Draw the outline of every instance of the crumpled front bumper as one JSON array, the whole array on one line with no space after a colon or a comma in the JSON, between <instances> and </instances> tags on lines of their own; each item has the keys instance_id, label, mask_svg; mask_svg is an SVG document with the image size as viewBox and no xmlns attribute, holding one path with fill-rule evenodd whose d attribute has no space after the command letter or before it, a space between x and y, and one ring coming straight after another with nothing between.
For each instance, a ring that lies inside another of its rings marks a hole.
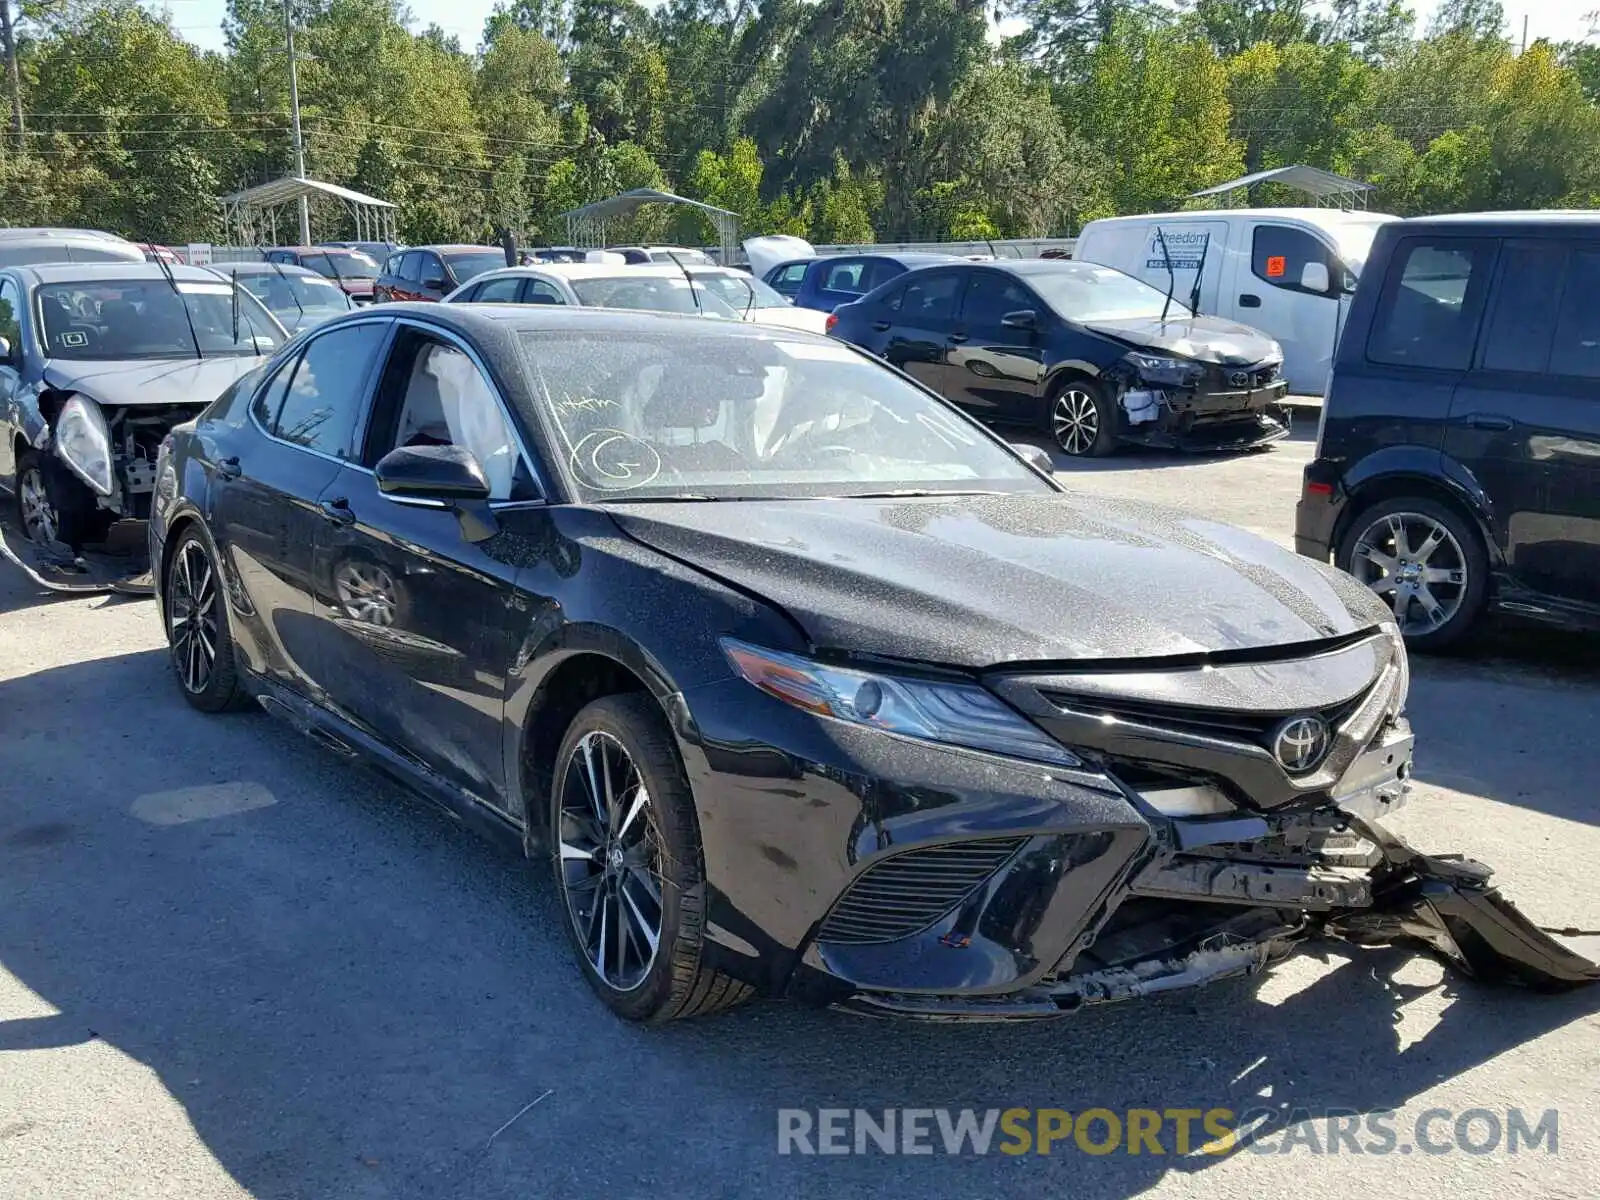
<instances>
[{"instance_id":1,"label":"crumpled front bumper","mask_svg":"<svg viewBox=\"0 0 1600 1200\"><path fill-rule=\"evenodd\" d=\"M1302 942L1329 937L1364 946L1406 944L1431 950L1473 979L1521 984L1539 990L1562 990L1600 981L1600 965L1581 956L1536 925L1490 883L1491 869L1466 857L1425 855L1376 822L1346 811L1342 821L1381 856L1369 874L1354 886L1330 891L1323 899L1298 897L1308 908L1243 909L1188 952L1095 970L1076 971L1021 991L991 996L947 996L859 992L842 1006L868 1014L951 1020L999 1020L1053 1017L1088 1006L1139 998L1258 973L1292 953ZM1169 860L1152 864L1129 884L1129 896L1159 894L1168 887ZM1214 875L1220 895L1240 884L1221 870Z\"/></svg>"}]
</instances>

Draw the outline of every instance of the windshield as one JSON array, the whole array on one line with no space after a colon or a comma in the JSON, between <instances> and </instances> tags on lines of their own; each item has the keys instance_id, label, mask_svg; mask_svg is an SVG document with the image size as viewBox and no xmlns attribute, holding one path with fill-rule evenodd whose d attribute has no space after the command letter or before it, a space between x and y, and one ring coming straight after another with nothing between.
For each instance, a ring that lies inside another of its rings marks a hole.
<instances>
[{"instance_id":1,"label":"windshield","mask_svg":"<svg viewBox=\"0 0 1600 1200\"><path fill-rule=\"evenodd\" d=\"M298 320L300 312L326 314L348 311L354 306L346 293L330 281L320 276L284 273L239 275L239 283L281 319Z\"/></svg>"},{"instance_id":2,"label":"windshield","mask_svg":"<svg viewBox=\"0 0 1600 1200\"><path fill-rule=\"evenodd\" d=\"M1092 264L1063 262L1050 271L1030 272L1023 278L1057 314L1071 321L1159 318L1168 302L1165 293L1115 269ZM1167 310L1169 316L1189 317L1191 309L1175 296Z\"/></svg>"},{"instance_id":3,"label":"windshield","mask_svg":"<svg viewBox=\"0 0 1600 1200\"><path fill-rule=\"evenodd\" d=\"M310 253L301 256L301 265L322 275L333 278L360 279L375 278L379 270L377 263L366 255L356 251L341 251L331 250L326 252Z\"/></svg>"},{"instance_id":4,"label":"windshield","mask_svg":"<svg viewBox=\"0 0 1600 1200\"><path fill-rule=\"evenodd\" d=\"M843 345L816 339L747 338L677 329L668 333L523 331L520 336L535 396L554 427L561 461L580 497L597 501L827 497L907 492L1047 492L1048 484L975 423L875 361Z\"/></svg>"},{"instance_id":5,"label":"windshield","mask_svg":"<svg viewBox=\"0 0 1600 1200\"><path fill-rule=\"evenodd\" d=\"M738 308L732 307L709 289L706 281L700 281L692 294L687 280L680 277L656 277L632 274L569 280L583 306L617 308L693 315L697 313L724 318L739 319L748 295L738 302Z\"/></svg>"},{"instance_id":6,"label":"windshield","mask_svg":"<svg viewBox=\"0 0 1600 1200\"><path fill-rule=\"evenodd\" d=\"M489 271L503 268L507 265L504 251L483 250L479 251L448 253L443 256L458 283L464 283Z\"/></svg>"},{"instance_id":7,"label":"windshield","mask_svg":"<svg viewBox=\"0 0 1600 1200\"><path fill-rule=\"evenodd\" d=\"M1372 244L1384 221L1356 223L1341 223L1330 230L1334 238L1339 257L1353 276L1359 276L1370 254Z\"/></svg>"},{"instance_id":8,"label":"windshield","mask_svg":"<svg viewBox=\"0 0 1600 1200\"><path fill-rule=\"evenodd\" d=\"M178 281L178 292L164 279L92 281L41 285L35 293L47 357L76 360L110 360L241 356L271 353L286 338L283 330L248 291L223 282Z\"/></svg>"},{"instance_id":9,"label":"windshield","mask_svg":"<svg viewBox=\"0 0 1600 1200\"><path fill-rule=\"evenodd\" d=\"M702 251L684 248L672 248L670 249L660 249L647 252L648 259L653 262L663 264L711 265L714 261Z\"/></svg>"},{"instance_id":10,"label":"windshield","mask_svg":"<svg viewBox=\"0 0 1600 1200\"><path fill-rule=\"evenodd\" d=\"M785 308L793 307L791 302L766 283L744 274L726 274L719 272L693 272L693 278L704 287L712 292L742 315L747 306L752 309Z\"/></svg>"}]
</instances>

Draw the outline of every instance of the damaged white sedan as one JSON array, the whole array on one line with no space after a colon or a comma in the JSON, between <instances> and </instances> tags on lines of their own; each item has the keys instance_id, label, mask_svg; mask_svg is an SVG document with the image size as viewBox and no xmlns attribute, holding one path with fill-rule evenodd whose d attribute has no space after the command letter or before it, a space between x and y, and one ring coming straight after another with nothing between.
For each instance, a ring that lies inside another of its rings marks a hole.
<instances>
[{"instance_id":1,"label":"damaged white sedan","mask_svg":"<svg viewBox=\"0 0 1600 1200\"><path fill-rule=\"evenodd\" d=\"M0 523L0 549L42 586L63 591L149 590L143 523L150 511L158 450L165 436L270 356L289 336L254 296L204 269L158 264L62 263L0 271L0 480L12 493Z\"/></svg>"}]
</instances>

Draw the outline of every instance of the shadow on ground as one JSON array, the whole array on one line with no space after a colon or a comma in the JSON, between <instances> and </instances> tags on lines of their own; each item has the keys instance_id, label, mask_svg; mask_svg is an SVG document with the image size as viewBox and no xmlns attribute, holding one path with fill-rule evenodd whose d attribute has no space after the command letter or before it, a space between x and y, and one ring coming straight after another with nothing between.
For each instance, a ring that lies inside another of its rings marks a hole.
<instances>
[{"instance_id":1,"label":"shadow on ground","mask_svg":"<svg viewBox=\"0 0 1600 1200\"><path fill-rule=\"evenodd\" d=\"M1365 953L1276 1005L1249 983L1097 1012L1046 1026L928 1026L872 1021L771 1002L672 1029L638 1029L617 1023L587 992L565 945L553 892L541 874L371 775L349 768L259 714L205 719L181 703L158 651L80 663L1 684L0 964L61 1013L0 1023L0 1074L5 1054L102 1040L150 1067L185 1109L206 1150L258 1198L404 1197L410 1199L550 1195L857 1196L1035 1196L1134 1197L1169 1172L1203 1172L1217 1160L1067 1154L1018 1164L1000 1155L955 1161L877 1157L796 1160L775 1154L778 1107L1005 1106L1386 1109L1596 1010L1594 996L1537 997L1464 986L1438 1026L1402 1050L1396 1024L1415 993L1391 978L1404 956Z\"/></svg>"}]
</instances>

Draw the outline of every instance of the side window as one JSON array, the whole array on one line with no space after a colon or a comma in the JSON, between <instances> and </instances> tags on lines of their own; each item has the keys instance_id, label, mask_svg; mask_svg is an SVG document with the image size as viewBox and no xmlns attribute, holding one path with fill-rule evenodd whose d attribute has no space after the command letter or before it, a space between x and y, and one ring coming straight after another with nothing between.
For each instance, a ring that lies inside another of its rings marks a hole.
<instances>
[{"instance_id":1,"label":"side window","mask_svg":"<svg viewBox=\"0 0 1600 1200\"><path fill-rule=\"evenodd\" d=\"M523 283L522 278L513 276L493 279L480 284L470 298L477 302L517 303Z\"/></svg>"},{"instance_id":2,"label":"side window","mask_svg":"<svg viewBox=\"0 0 1600 1200\"><path fill-rule=\"evenodd\" d=\"M1254 230L1252 248L1252 273L1258 278L1276 287L1308 294L1332 295L1342 282L1342 269L1321 241L1306 231L1288 226L1260 225ZM1328 271L1329 289L1312 292L1301 285L1303 268L1310 263L1321 263Z\"/></svg>"},{"instance_id":3,"label":"side window","mask_svg":"<svg viewBox=\"0 0 1600 1200\"><path fill-rule=\"evenodd\" d=\"M803 280L808 264L803 262L790 265L782 270L778 277L782 283L798 288Z\"/></svg>"},{"instance_id":4,"label":"side window","mask_svg":"<svg viewBox=\"0 0 1600 1200\"><path fill-rule=\"evenodd\" d=\"M1560 287L1568 250L1548 242L1506 242L1503 247L1484 336L1481 365L1487 370L1543 373L1548 367L1560 298Z\"/></svg>"},{"instance_id":5,"label":"side window","mask_svg":"<svg viewBox=\"0 0 1600 1200\"><path fill-rule=\"evenodd\" d=\"M420 255L420 277L424 286L437 285L437 281L443 281L443 287L450 288L450 278L445 269L442 261L436 254L425 252Z\"/></svg>"},{"instance_id":6,"label":"side window","mask_svg":"<svg viewBox=\"0 0 1600 1200\"><path fill-rule=\"evenodd\" d=\"M888 311L901 312L907 288L901 287L892 290L879 301L880 306Z\"/></svg>"},{"instance_id":7,"label":"side window","mask_svg":"<svg viewBox=\"0 0 1600 1200\"><path fill-rule=\"evenodd\" d=\"M868 290L863 279L867 263L862 260L856 259L829 263L823 270L822 290L827 291L859 295Z\"/></svg>"},{"instance_id":8,"label":"side window","mask_svg":"<svg viewBox=\"0 0 1600 1200\"><path fill-rule=\"evenodd\" d=\"M904 323L914 325L942 324L953 321L956 311L956 303L963 280L963 272L940 272L914 276L901 293L901 318Z\"/></svg>"},{"instance_id":9,"label":"side window","mask_svg":"<svg viewBox=\"0 0 1600 1200\"><path fill-rule=\"evenodd\" d=\"M307 254L300 261L300 265L321 275L331 277L335 275L336 271L335 267L330 263L329 256L322 254Z\"/></svg>"},{"instance_id":10,"label":"side window","mask_svg":"<svg viewBox=\"0 0 1600 1200\"><path fill-rule=\"evenodd\" d=\"M10 277L0 278L0 337L4 337L9 343L14 356L20 356L22 349L20 327L18 318L22 308L21 293L17 283Z\"/></svg>"},{"instance_id":11,"label":"side window","mask_svg":"<svg viewBox=\"0 0 1600 1200\"><path fill-rule=\"evenodd\" d=\"M491 500L537 499L538 491L491 384L469 355L456 346L412 329L402 329L383 375L378 411L390 414L388 428L369 442L369 466L395 447L454 445L470 450L489 478Z\"/></svg>"},{"instance_id":12,"label":"side window","mask_svg":"<svg viewBox=\"0 0 1600 1200\"><path fill-rule=\"evenodd\" d=\"M1401 242L1391 260L1368 339L1367 354L1371 361L1392 365L1456 371L1465 370L1471 362L1489 269L1493 262L1495 242L1484 239L1411 238Z\"/></svg>"},{"instance_id":13,"label":"side window","mask_svg":"<svg viewBox=\"0 0 1600 1200\"><path fill-rule=\"evenodd\" d=\"M1039 304L1023 287L1003 274L993 271L972 272L962 305L962 318L968 323L998 327L1007 313L1028 309L1038 310Z\"/></svg>"},{"instance_id":14,"label":"side window","mask_svg":"<svg viewBox=\"0 0 1600 1200\"><path fill-rule=\"evenodd\" d=\"M273 432L283 440L338 458L355 460L354 432L366 398L364 387L370 365L387 329L383 323L374 322L340 327L312 340L302 354L277 414Z\"/></svg>"},{"instance_id":15,"label":"side window","mask_svg":"<svg viewBox=\"0 0 1600 1200\"><path fill-rule=\"evenodd\" d=\"M289 381L298 363L298 355L293 355L282 364L258 391L251 405L251 411L264 429L273 431L277 416L288 388Z\"/></svg>"},{"instance_id":16,"label":"side window","mask_svg":"<svg viewBox=\"0 0 1600 1200\"><path fill-rule=\"evenodd\" d=\"M524 299L526 303L562 305L566 303L565 298L555 286L543 280L528 280Z\"/></svg>"},{"instance_id":17,"label":"side window","mask_svg":"<svg viewBox=\"0 0 1600 1200\"><path fill-rule=\"evenodd\" d=\"M1569 250L1566 280L1557 316L1549 368L1553 373L1600 379L1600 250L1587 249L1573 253Z\"/></svg>"},{"instance_id":18,"label":"side window","mask_svg":"<svg viewBox=\"0 0 1600 1200\"><path fill-rule=\"evenodd\" d=\"M422 263L423 255L419 252L414 251L406 253L403 257L399 274L402 279L409 282L420 283L422 276Z\"/></svg>"}]
</instances>

